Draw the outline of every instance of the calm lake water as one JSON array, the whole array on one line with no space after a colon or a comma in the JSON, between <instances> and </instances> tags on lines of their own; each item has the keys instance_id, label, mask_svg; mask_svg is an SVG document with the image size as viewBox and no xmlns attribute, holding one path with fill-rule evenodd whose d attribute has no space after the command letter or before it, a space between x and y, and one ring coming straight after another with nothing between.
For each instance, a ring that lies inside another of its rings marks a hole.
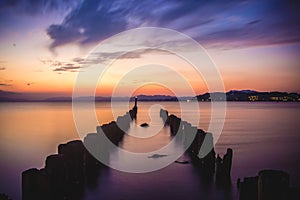
<instances>
[{"instance_id":1,"label":"calm lake water","mask_svg":"<svg viewBox=\"0 0 300 200\"><path fill-rule=\"evenodd\" d=\"M231 176L233 185L230 191L219 188L214 185L208 185L204 183L198 170L191 164L185 165L174 163L158 171L142 174L132 174L106 169L99 176L98 184L92 188L87 188L84 195L86 199L160 199L164 198L183 199L237 199L236 180L246 176L255 176L259 170L269 168L283 170L290 174L290 181L292 186L300 187L300 123L299 119L300 113L300 103L278 103L260 102L256 103L244 102L227 102L227 112L224 127L221 135L216 143L215 150L217 154L223 155L229 147L233 149L233 163ZM75 139L79 139L73 119L71 103L0 103L0 193L5 193L14 199L21 199L21 172L32 167L40 168L44 167L45 158L49 155L56 153L58 144ZM173 114L181 116L181 111L178 102L139 102L137 125L145 122L150 123L150 127L145 129L133 124L120 146L128 151L137 152L149 152L164 146L170 142L169 129L161 127L161 121L158 117L159 104ZM200 123L196 125L193 119L194 108L186 103L185 112L189 113L190 119L186 120L202 129L207 130L210 120L210 103L199 103L200 113ZM96 103L96 113L100 124L113 120L110 103ZM148 138L137 138L128 135L149 136L159 128L158 134ZM117 152L111 156L111 162L117 162ZM120 109L115 112L122 115L124 110ZM91 127L91 131L95 131L96 127Z\"/></svg>"}]
</instances>

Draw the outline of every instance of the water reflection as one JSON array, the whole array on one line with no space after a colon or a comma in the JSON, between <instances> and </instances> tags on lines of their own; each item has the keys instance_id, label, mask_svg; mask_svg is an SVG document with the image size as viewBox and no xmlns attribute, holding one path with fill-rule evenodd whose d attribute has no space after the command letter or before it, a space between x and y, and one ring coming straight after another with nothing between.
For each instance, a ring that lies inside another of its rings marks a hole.
<instances>
[{"instance_id":1,"label":"water reflection","mask_svg":"<svg viewBox=\"0 0 300 200\"><path fill-rule=\"evenodd\" d=\"M138 144L142 142L137 141L148 137L137 138L132 135L140 135L148 136L153 139L155 137L145 129L137 128L136 120L137 112L136 104L131 110L124 115L117 118L117 120L97 127L97 133L90 133L86 135L83 142L79 140L75 140L58 146L58 154L51 155L47 157L45 167L39 170L34 168L27 170L22 173L22 199L26 200L45 199L83 199L85 189L101 187L97 180L101 174L101 169L106 165L111 167L113 162L124 165L119 167L126 170L126 165L134 172L139 170L135 166L144 168L143 166L148 167L158 162L164 162L166 157L176 156L174 160L178 158L176 154L176 148L180 148L181 152L187 151L180 157L184 157L185 161L177 161L176 164L192 164L192 166L198 168L202 182L205 186L202 195L207 193L206 189L212 185L215 169L215 154L212 135L194 127L190 124L173 115L168 115L168 111L161 109L159 111L161 119L160 123L150 123L154 126L162 127L157 135L168 135L172 144L169 152L165 151L168 154L157 154L149 155L144 162L139 162L131 157L130 154L123 155L124 150L129 151L125 148L128 143L122 143L123 148L114 148L112 144L118 145L122 141L126 141L123 136L127 133L129 142L131 137L134 142ZM223 181L230 178L230 174L232 157L232 150L229 149L223 159L218 162L217 174L219 186L225 184L229 186L230 181ZM170 194L161 194L161 197L167 196L177 199L180 194L175 191ZM139 199L136 195L128 197L128 199ZM116 193L109 198L120 197ZM175 172L170 178L178 177ZM137 131L133 134L128 134L132 131ZM166 132L162 132L161 130L170 130ZM231 187L226 187L229 192ZM155 172L161 174L161 170ZM145 176L145 173L138 175ZM110 143L105 141L110 139ZM185 187L180 188L185 191ZM169 163L164 165L168 167ZM177 179L178 183L182 182ZM163 149L166 147L158 147ZM146 143L150 141L145 140ZM169 144L164 146L170 146Z\"/></svg>"},{"instance_id":2,"label":"water reflection","mask_svg":"<svg viewBox=\"0 0 300 200\"><path fill-rule=\"evenodd\" d=\"M289 173L291 185L299 187L300 183L299 165L300 153L299 149L300 141L300 130L298 117L300 113L299 103L275 103L261 102L257 103L239 102L229 102L224 130L215 148L216 152L222 157L227 147L231 147L234 151L232 171L232 190L233 199L238 199L235 183L237 179L247 176L255 176L260 169L270 168L281 169ZM13 199L21 199L21 172L32 167L40 168L44 166L46 156L57 152L57 145L78 138L72 117L72 108L70 103L1 103L0 122L1 127L0 142L0 169L0 193L3 192ZM110 198L117 199L116 192L120 198L136 195L139 199L143 198L145 193L149 194L148 199L160 197L159 193L169 193L176 191L180 199L188 198L190 194L203 195L203 183L196 173L201 173L196 167L194 171L191 164L183 164L175 163L156 172L139 175L133 175L108 169L99 171L100 177L91 175L90 187L86 187L84 194L84 199ZM154 104L158 103L175 115L180 116L180 110L176 102L141 102L137 124L139 125L144 122L151 122L147 110ZM96 110L100 125L113 120L109 103L96 103ZM206 131L210 116L209 112L210 107L209 103L200 103L200 122L199 127ZM160 139L151 142L149 146L144 145L146 149L152 150L162 146L171 140L167 129L161 131L167 133L159 135ZM211 197L222 196L225 192L220 188L214 186L205 189L206 196ZM125 134L123 142L131 152L146 152L139 146L129 149L135 142ZM164 196L171 197L171 193ZM193 113L192 109L186 111ZM186 121L192 122L192 114L191 119ZM216 189L220 192L215 194ZM119 113L124 115L123 111Z\"/></svg>"}]
</instances>

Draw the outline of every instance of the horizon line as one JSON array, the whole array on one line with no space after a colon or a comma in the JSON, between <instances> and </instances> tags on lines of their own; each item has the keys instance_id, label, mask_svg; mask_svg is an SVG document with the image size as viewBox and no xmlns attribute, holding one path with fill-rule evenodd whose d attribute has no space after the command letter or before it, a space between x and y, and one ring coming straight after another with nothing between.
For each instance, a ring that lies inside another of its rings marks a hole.
<instances>
[{"instance_id":1,"label":"horizon line","mask_svg":"<svg viewBox=\"0 0 300 200\"><path fill-rule=\"evenodd\" d=\"M226 92L207 92L200 94L196 94L195 96L191 96L187 95L177 96L165 94L141 94L129 96L103 96L99 95L91 96L80 96L76 97L70 96L60 96L44 97L36 98L25 96L26 97L19 96L25 93L18 93L8 92L0 90L0 102L69 102L74 100L85 101L110 101L114 99L118 101L133 101L134 97L144 97L144 99L140 99L140 101L179 101L194 100L208 94L226 94L232 92L242 92L249 95L252 94L270 94L275 93L300 96L300 93L296 92L269 91L260 91L245 89L247 90L230 90Z\"/></svg>"}]
</instances>

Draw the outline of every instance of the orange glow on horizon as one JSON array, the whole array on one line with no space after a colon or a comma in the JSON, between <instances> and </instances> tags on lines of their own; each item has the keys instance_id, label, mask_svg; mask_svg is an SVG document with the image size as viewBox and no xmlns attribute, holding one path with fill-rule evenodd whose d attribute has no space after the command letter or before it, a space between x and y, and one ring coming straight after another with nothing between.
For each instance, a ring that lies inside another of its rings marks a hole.
<instances>
[{"instance_id":1,"label":"orange glow on horizon","mask_svg":"<svg viewBox=\"0 0 300 200\"><path fill-rule=\"evenodd\" d=\"M173 91L161 85L157 84L150 84L142 86L135 90L131 96L146 95L163 95L176 96Z\"/></svg>"}]
</instances>

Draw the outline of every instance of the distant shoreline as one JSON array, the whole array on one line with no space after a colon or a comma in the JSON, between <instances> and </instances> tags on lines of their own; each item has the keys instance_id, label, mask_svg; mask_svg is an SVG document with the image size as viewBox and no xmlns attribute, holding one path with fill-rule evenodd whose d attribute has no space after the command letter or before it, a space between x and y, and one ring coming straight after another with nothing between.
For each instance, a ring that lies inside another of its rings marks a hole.
<instances>
[{"instance_id":1,"label":"distant shoreline","mask_svg":"<svg viewBox=\"0 0 300 200\"><path fill-rule=\"evenodd\" d=\"M181 101L179 102L188 101L186 102L193 101L205 102L216 101L225 101L248 102L300 102L300 94L296 93L278 92L260 92L249 90L232 90L226 93L220 92L207 93L195 96L186 96L178 97L166 95L138 95L138 100L142 102L153 101L170 102L174 102ZM11 96L8 97L0 94L0 102L71 102L73 101L72 97L56 97L41 99L15 98ZM93 101L98 102L105 102L118 101L123 102L134 101L134 97L113 97L98 96L94 97L90 96L84 96L73 99L77 102L89 102Z\"/></svg>"},{"instance_id":2,"label":"distant shoreline","mask_svg":"<svg viewBox=\"0 0 300 200\"><path fill-rule=\"evenodd\" d=\"M22 100L18 101L0 101L0 103L72 103L72 100L68 101L56 101L38 100ZM300 103L300 101L236 101L228 100L225 102L230 102L245 103ZM142 100L139 102L185 102L189 103L188 102L188 101L181 100L176 101L174 100ZM216 102L223 102L225 101L199 101L194 100L190 101L189 102L207 103ZM103 102L104 104L105 102L108 103L112 101L81 101L79 102L85 103L92 102L99 103ZM128 102L128 101L117 100L113 102ZM134 102L132 101L131 101L130 102Z\"/></svg>"}]
</instances>

